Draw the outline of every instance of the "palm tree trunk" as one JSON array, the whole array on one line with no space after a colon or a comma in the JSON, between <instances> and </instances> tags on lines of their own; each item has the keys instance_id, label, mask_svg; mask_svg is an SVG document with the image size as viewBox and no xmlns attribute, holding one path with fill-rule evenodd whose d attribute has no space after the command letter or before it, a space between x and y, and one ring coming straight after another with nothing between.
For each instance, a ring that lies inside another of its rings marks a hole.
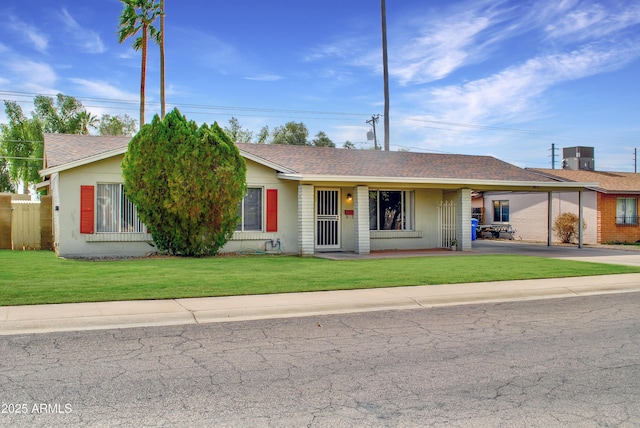
<instances>
[{"instance_id":1,"label":"palm tree trunk","mask_svg":"<svg viewBox=\"0 0 640 428\"><path fill-rule=\"evenodd\" d=\"M161 113L161 120L165 117L166 110L165 87L165 57L164 34L164 23L165 15L164 17L165 4L164 0L161 0L160 3L161 12L160 19L160 91Z\"/></svg>"}]
</instances>

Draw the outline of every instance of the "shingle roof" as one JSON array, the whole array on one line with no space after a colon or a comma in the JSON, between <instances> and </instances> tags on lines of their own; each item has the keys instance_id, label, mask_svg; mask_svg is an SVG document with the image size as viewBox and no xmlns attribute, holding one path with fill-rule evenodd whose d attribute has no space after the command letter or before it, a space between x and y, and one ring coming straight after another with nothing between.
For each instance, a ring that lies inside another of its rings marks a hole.
<instances>
[{"instance_id":1,"label":"shingle roof","mask_svg":"<svg viewBox=\"0 0 640 428\"><path fill-rule=\"evenodd\" d=\"M489 156L482 156L404 152L391 152L367 150L357 150L320 147L261 144L237 144L240 150L303 175L319 175L376 177L454 179L469 180L491 180L552 182L552 180Z\"/></svg>"},{"instance_id":2,"label":"shingle roof","mask_svg":"<svg viewBox=\"0 0 640 428\"><path fill-rule=\"evenodd\" d=\"M539 173L546 177L556 178L557 180L575 182L595 182L599 183L597 190L608 193L640 192L640 174L625 172L612 172L560 169L562 170L550 169L528 169L530 171Z\"/></svg>"},{"instance_id":3,"label":"shingle roof","mask_svg":"<svg viewBox=\"0 0 640 428\"><path fill-rule=\"evenodd\" d=\"M454 180L458 182L510 182L516 185L538 185L558 187L559 181L570 182L575 181L580 188L584 182L579 176L576 180L560 180L556 177L548 177L538 171L523 169L489 156L482 156L404 152L392 152L365 150L356 150L322 147L261 144L236 144L244 155L286 174L313 177L350 177L355 178L362 177L388 179L404 181L419 180ZM115 151L125 152L131 137L54 134L44 134L46 169L73 167L83 160L97 157ZM589 177L589 183L596 183L599 179Z\"/></svg>"},{"instance_id":4,"label":"shingle roof","mask_svg":"<svg viewBox=\"0 0 640 428\"><path fill-rule=\"evenodd\" d=\"M87 158L114 150L127 147L131 137L115 136L102 136L59 134L44 134L45 168L51 168Z\"/></svg>"}]
</instances>

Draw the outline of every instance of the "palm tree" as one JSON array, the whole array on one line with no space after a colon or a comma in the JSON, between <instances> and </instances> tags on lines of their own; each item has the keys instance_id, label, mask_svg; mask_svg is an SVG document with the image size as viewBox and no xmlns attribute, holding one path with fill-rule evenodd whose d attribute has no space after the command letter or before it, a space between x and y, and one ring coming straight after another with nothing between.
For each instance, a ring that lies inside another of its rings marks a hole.
<instances>
[{"instance_id":1,"label":"palm tree","mask_svg":"<svg viewBox=\"0 0 640 428\"><path fill-rule=\"evenodd\" d=\"M124 3L124 8L120 17L120 21L118 28L119 43L123 43L128 38L137 36L133 42L133 49L142 51L140 95L140 127L144 126L145 94L147 46L149 38L157 39L159 32L152 23L162 14L161 5L153 0L120 0Z\"/></svg>"},{"instance_id":2,"label":"palm tree","mask_svg":"<svg viewBox=\"0 0 640 428\"><path fill-rule=\"evenodd\" d=\"M88 135L89 133L89 126L95 129L98 128L98 124L99 122L97 117L86 110L82 110L78 115L78 120L80 125L78 131L79 134Z\"/></svg>"}]
</instances>

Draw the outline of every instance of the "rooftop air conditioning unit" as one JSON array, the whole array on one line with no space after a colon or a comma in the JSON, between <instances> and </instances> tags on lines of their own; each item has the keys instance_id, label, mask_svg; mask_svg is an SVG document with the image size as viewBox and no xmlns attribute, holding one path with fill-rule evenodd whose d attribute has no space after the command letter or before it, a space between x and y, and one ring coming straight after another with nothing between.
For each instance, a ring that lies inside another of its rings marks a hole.
<instances>
[{"instance_id":1,"label":"rooftop air conditioning unit","mask_svg":"<svg viewBox=\"0 0 640 428\"><path fill-rule=\"evenodd\" d=\"M594 147L588 147L578 146L576 147L563 148L563 154L562 169L577 170L595 171Z\"/></svg>"}]
</instances>

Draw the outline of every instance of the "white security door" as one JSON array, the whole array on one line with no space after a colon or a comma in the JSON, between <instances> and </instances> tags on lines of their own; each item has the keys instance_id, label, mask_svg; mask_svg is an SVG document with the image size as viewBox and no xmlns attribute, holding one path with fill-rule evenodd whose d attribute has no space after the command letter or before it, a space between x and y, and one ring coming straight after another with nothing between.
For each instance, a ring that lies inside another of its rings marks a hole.
<instances>
[{"instance_id":1,"label":"white security door","mask_svg":"<svg viewBox=\"0 0 640 428\"><path fill-rule=\"evenodd\" d=\"M340 226L339 222L340 218L339 195L339 190L317 190L316 195L316 248L321 250L324 249L333 249L340 248Z\"/></svg>"}]
</instances>

